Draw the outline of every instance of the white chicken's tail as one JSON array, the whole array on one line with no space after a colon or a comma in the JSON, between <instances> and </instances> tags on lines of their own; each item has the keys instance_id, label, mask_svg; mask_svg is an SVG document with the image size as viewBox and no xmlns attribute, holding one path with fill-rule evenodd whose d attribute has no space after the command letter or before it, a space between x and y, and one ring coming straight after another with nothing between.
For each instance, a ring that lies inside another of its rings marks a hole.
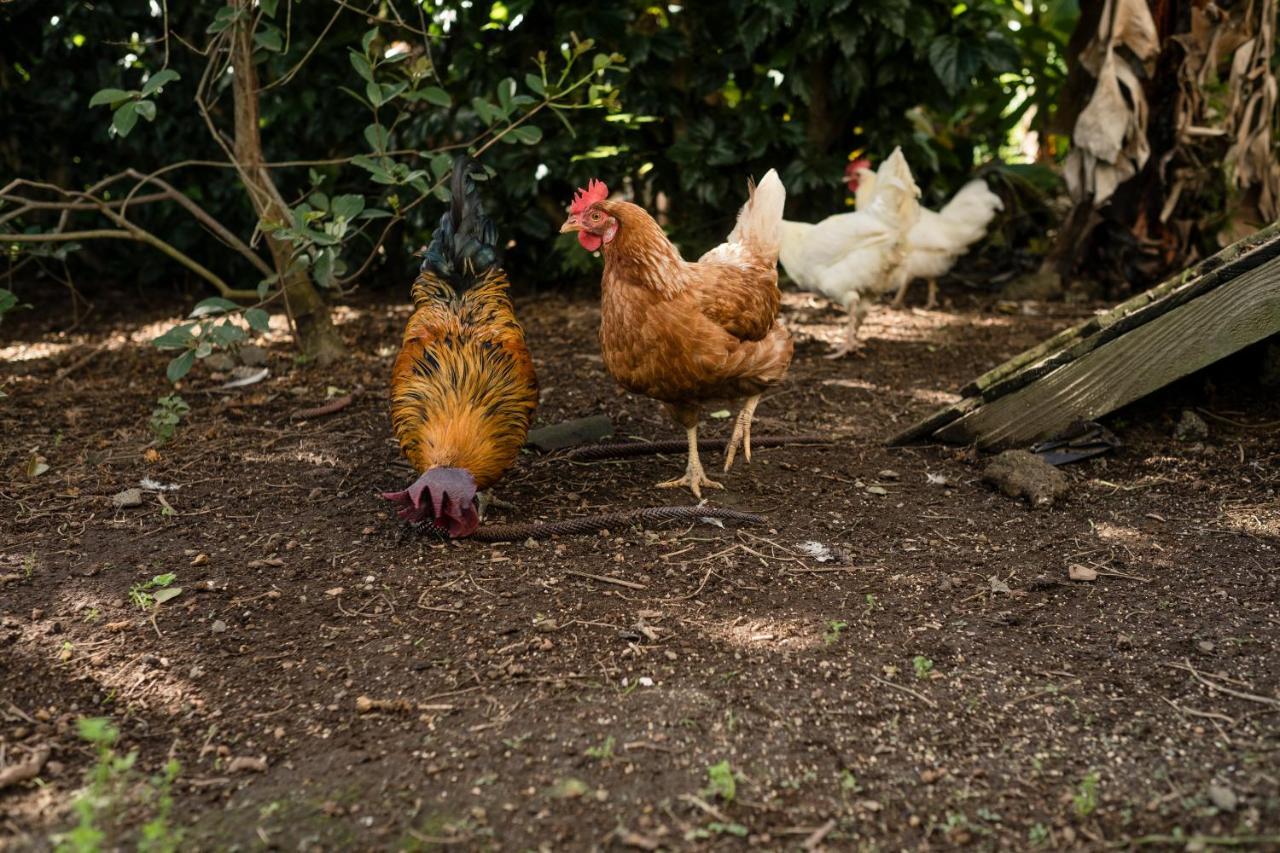
<instances>
[{"instance_id":1,"label":"white chicken's tail","mask_svg":"<svg viewBox=\"0 0 1280 853\"><path fill-rule=\"evenodd\" d=\"M881 165L876 173L873 205L880 205L881 215L904 234L912 228L919 217L919 197L921 192L912 175L910 168L899 146Z\"/></svg>"},{"instance_id":2,"label":"white chicken's tail","mask_svg":"<svg viewBox=\"0 0 1280 853\"><path fill-rule=\"evenodd\" d=\"M743 245L766 259L776 260L781 239L781 225L786 196L786 191L776 171L771 168L756 186L748 182L749 198L739 213L735 227L728 237L727 242Z\"/></svg>"},{"instance_id":3,"label":"white chicken's tail","mask_svg":"<svg viewBox=\"0 0 1280 853\"><path fill-rule=\"evenodd\" d=\"M951 226L971 236L970 243L980 239L986 232L987 227L998 212L1003 210L1003 203L999 196L990 189L984 180L978 179L967 183L939 212L941 216Z\"/></svg>"}]
</instances>

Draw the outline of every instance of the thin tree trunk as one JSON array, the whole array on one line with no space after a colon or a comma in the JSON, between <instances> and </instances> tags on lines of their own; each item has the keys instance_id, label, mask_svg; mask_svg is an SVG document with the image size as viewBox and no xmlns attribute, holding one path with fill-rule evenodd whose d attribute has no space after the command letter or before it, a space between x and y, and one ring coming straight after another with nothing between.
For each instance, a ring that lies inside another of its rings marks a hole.
<instances>
[{"instance_id":1,"label":"thin tree trunk","mask_svg":"<svg viewBox=\"0 0 1280 853\"><path fill-rule=\"evenodd\" d=\"M235 128L234 151L259 221L289 222L289 211L265 164L259 126L259 85L253 55L254 0L228 0L241 11L233 32L232 51ZM305 270L291 273L292 246L287 242L264 233L295 329L299 347L305 357L322 365L331 363L346 355L346 347L332 323L328 307Z\"/></svg>"}]
</instances>

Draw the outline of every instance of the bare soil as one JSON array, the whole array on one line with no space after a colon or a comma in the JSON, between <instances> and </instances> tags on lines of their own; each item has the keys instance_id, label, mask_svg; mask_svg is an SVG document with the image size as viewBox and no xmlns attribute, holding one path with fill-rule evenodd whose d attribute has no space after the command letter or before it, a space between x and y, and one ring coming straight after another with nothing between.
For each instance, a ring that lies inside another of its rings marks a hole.
<instances>
[{"instance_id":1,"label":"bare soil","mask_svg":"<svg viewBox=\"0 0 1280 853\"><path fill-rule=\"evenodd\" d=\"M982 484L980 455L948 446L885 448L886 436L945 402L969 378L1085 315L1090 307L1028 304L1011 314L959 293L948 311L873 311L865 357L833 363L819 357L839 333L840 316L805 296L788 295L787 316L801 342L788 382L760 405L757 433L829 433L827 446L766 449L727 476L712 503L764 513L767 527L672 524L535 543L487 545L406 537L376 493L408 482L385 415L389 366L408 307L368 302L339 312L354 357L333 370L295 364L282 334L271 338L268 380L232 393L209 393L219 382L200 367L179 391L192 407L172 442L154 448L148 417L167 386L163 356L144 344L171 320L164 311L110 311L65 334L66 317L29 313L4 321L0 444L0 769L48 745L52 757L37 779L0 789L0 847L44 849L75 820L71 807L95 754L75 733L78 717L110 716L145 775L178 758L175 814L187 849L800 849L1081 849L1221 843L1280 850L1280 395L1255 383L1256 356L1245 354L1106 419L1127 445L1118 453L1065 468L1072 490L1050 510L1035 510ZM656 404L621 392L603 372L594 338L599 314L591 300L550 297L519 302L544 389L540 423L606 412L620 437L679 438ZM545 520L679 502L692 496L651 487L682 469L677 455L577 465L529 453L499 488L498 521ZM120 845L156 810L139 787L105 830ZM183 593L145 611L129 595L134 586L171 571ZM1212 433L1202 442L1175 441L1172 430L1185 407L1204 410ZM141 507L115 508L111 497L145 479L177 489L144 492ZM304 421L292 415L359 387L352 406ZM1097 572L1094 581L1069 581L1072 564ZM726 435L729 421L711 417L709 434ZM49 469L29 477L33 455Z\"/></svg>"}]
</instances>

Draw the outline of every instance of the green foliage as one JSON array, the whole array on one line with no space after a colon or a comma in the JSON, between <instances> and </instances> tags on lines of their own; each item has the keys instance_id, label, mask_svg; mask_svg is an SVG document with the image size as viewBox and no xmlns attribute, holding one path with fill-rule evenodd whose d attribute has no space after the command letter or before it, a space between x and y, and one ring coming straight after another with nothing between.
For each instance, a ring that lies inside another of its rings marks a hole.
<instances>
[{"instance_id":1,"label":"green foliage","mask_svg":"<svg viewBox=\"0 0 1280 853\"><path fill-rule=\"evenodd\" d=\"M1098 788L1100 780L1099 774L1091 770L1081 781L1076 793L1072 797L1074 812L1081 818L1086 818L1096 810L1098 802Z\"/></svg>"},{"instance_id":2,"label":"green foliage","mask_svg":"<svg viewBox=\"0 0 1280 853\"><path fill-rule=\"evenodd\" d=\"M614 757L614 752L615 738L610 734L601 745L587 748L584 754L588 757L605 762L612 760Z\"/></svg>"},{"instance_id":3,"label":"green foliage","mask_svg":"<svg viewBox=\"0 0 1280 853\"><path fill-rule=\"evenodd\" d=\"M923 679L928 677L933 670L934 664L932 660L924 656L916 655L913 659L913 668L915 675L918 679Z\"/></svg>"},{"instance_id":4,"label":"green foliage","mask_svg":"<svg viewBox=\"0 0 1280 853\"><path fill-rule=\"evenodd\" d=\"M145 853L172 853L180 849L183 831L172 823L173 802L172 787L181 772L181 764L170 758L160 773L150 778L140 778L135 768L138 756L136 750L122 756L114 749L119 737L119 730L106 718L81 718L76 722L80 737L92 746L96 754L96 761L86 774L86 786L72 804L77 825L54 839L56 853L98 853L104 849L121 849L130 810L142 811L147 817L136 839L136 849Z\"/></svg>"},{"instance_id":5,"label":"green foliage","mask_svg":"<svg viewBox=\"0 0 1280 853\"><path fill-rule=\"evenodd\" d=\"M827 624L827 629L823 637L825 644L832 645L838 641L842 633L848 626L847 622L835 620L830 620Z\"/></svg>"},{"instance_id":6,"label":"green foliage","mask_svg":"<svg viewBox=\"0 0 1280 853\"><path fill-rule=\"evenodd\" d=\"M248 332L232 320L241 317L254 333L268 330L269 314L258 306L243 308L232 301L219 297L210 297L199 302L189 315L187 322L176 325L152 340L152 345L161 350L180 351L169 362L166 374L170 382L176 383L186 376L197 360L206 358L216 352L234 350L249 337Z\"/></svg>"},{"instance_id":7,"label":"green foliage","mask_svg":"<svg viewBox=\"0 0 1280 853\"><path fill-rule=\"evenodd\" d=\"M269 0L256 6L253 54L262 83L261 130L269 159L300 164L271 171L290 207L286 222L256 222L233 170L187 167L164 175L245 241L259 227L290 241L295 273L340 293L381 273L399 289L412 272L411 248L423 244L438 221L449 148L494 144L480 157L495 178L484 188L489 209L509 246L506 264L520 286L556 286L598 272L598 263L555 232L574 188L597 176L653 210L660 195L670 200L664 224L689 255L722 239L744 197L744 178L777 166L788 186L788 216L812 220L846 208L849 198L840 176L850 155L862 150L877 158L902 143L930 205L945 199L983 161L1012 153L1009 134L1035 109L1033 127L1045 138L1065 71L1064 47L1078 12L1075 0L911 4L901 0L772 0L665 5L628 0L606 6L533 0L423 4L385 0L378 24L334 1ZM174 162L222 156L191 104L205 59L171 40L168 52L147 3L56 0L0 15L0 53L21 70L0 100L0 120L40 114L47 144L0 150L4 170L83 188L128 164L146 174ZM130 216L229 281L243 280L246 266L201 227L162 204L136 209ZM169 3L169 28L186 42L201 47L247 23L221 0ZM96 263L151 286L172 276L172 265L133 263L138 247L110 240L95 247ZM175 348L170 372L180 375L199 359L199 335ZM8 225L49 228L51 219L33 215ZM268 276L259 293L274 296L279 281ZM230 111L225 80L213 92Z\"/></svg>"},{"instance_id":8,"label":"green foliage","mask_svg":"<svg viewBox=\"0 0 1280 853\"><path fill-rule=\"evenodd\" d=\"M175 573L165 573L154 577L148 581L133 585L128 593L130 601L144 611L178 596L183 591L183 587L175 587L171 584L177 579Z\"/></svg>"},{"instance_id":9,"label":"green foliage","mask_svg":"<svg viewBox=\"0 0 1280 853\"><path fill-rule=\"evenodd\" d=\"M707 787L703 790L706 795L719 798L726 803L731 803L736 795L736 778L729 762L725 760L707 767Z\"/></svg>"},{"instance_id":10,"label":"green foliage","mask_svg":"<svg viewBox=\"0 0 1280 853\"><path fill-rule=\"evenodd\" d=\"M182 418L190 412L190 407L180 395L170 394L157 399L157 405L151 414L149 425L157 443L162 444L166 443L172 439Z\"/></svg>"}]
</instances>

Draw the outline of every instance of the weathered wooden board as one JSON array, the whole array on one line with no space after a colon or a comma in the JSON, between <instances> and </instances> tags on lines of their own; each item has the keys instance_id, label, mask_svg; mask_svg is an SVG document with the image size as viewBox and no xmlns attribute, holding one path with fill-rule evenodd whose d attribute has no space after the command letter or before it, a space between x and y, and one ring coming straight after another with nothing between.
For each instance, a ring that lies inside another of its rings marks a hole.
<instances>
[{"instance_id":1,"label":"weathered wooden board","mask_svg":"<svg viewBox=\"0 0 1280 853\"><path fill-rule=\"evenodd\" d=\"M977 444L986 450L1020 446L1052 436L1076 420L1097 418L1264 338L1280 332L1280 257L1273 256L1263 264L1232 278L1228 287L1215 287L1084 352L1018 390L1000 396L952 420L933 434L942 441Z\"/></svg>"}]
</instances>

